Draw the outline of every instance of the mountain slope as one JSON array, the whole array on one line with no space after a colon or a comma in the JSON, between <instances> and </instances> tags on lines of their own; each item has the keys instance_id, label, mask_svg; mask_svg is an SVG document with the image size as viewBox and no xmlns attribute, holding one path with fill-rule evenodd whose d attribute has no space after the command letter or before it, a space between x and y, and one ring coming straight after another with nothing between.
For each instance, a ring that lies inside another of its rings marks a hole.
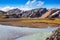
<instances>
[{"instance_id":1,"label":"mountain slope","mask_svg":"<svg viewBox=\"0 0 60 40\"><path fill-rule=\"evenodd\" d=\"M45 8L38 8L26 11L23 11L17 8L16 9L8 10L7 12L1 11L0 10L0 14L4 14L3 15L5 14L6 18L37 18L44 19L49 18L47 19L54 18L60 18L60 9L49 9L49 10Z\"/></svg>"},{"instance_id":2,"label":"mountain slope","mask_svg":"<svg viewBox=\"0 0 60 40\"><path fill-rule=\"evenodd\" d=\"M49 10L39 18L43 19L47 18L47 17L55 12L55 10Z\"/></svg>"}]
</instances>

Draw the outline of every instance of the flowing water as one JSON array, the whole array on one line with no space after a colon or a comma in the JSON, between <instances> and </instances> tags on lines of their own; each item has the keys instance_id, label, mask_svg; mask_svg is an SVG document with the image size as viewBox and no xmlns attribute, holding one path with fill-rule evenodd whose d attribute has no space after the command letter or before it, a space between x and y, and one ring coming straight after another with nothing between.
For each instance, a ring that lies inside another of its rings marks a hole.
<instances>
[{"instance_id":1,"label":"flowing water","mask_svg":"<svg viewBox=\"0 0 60 40\"><path fill-rule=\"evenodd\" d=\"M4 25L0 25L0 40L44 40L53 33L51 32L57 28L49 28L51 27L45 28L31 28L21 27L9 26Z\"/></svg>"}]
</instances>

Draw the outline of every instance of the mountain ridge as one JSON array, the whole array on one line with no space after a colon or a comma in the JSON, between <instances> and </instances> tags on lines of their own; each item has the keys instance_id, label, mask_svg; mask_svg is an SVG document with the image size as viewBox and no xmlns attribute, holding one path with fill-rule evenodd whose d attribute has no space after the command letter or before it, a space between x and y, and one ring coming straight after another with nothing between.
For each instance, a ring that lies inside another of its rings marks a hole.
<instances>
[{"instance_id":1,"label":"mountain ridge","mask_svg":"<svg viewBox=\"0 0 60 40\"><path fill-rule=\"evenodd\" d=\"M16 9L12 9L7 11L7 12L5 12L5 14L4 14L4 11L2 11L0 10L0 15L1 15L1 11L3 15L6 16L6 18L41 18L41 19L45 19L45 18L60 18L60 9L46 9L46 8L36 8L36 9L32 9L32 10L24 11L17 8ZM57 11L59 11L58 13ZM56 13L57 12L57 13ZM53 14L54 14L54 15ZM8 17L7 17L8 16Z\"/></svg>"}]
</instances>

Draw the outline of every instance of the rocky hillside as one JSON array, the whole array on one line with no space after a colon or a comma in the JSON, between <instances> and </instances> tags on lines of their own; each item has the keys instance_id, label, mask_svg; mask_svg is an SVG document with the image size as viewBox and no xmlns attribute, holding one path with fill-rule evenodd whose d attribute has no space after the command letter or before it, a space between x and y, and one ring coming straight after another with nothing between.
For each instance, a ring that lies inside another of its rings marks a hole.
<instances>
[{"instance_id":1,"label":"rocky hillside","mask_svg":"<svg viewBox=\"0 0 60 40\"><path fill-rule=\"evenodd\" d=\"M46 39L47 40L60 40L60 28L59 28L51 33L53 33L51 36Z\"/></svg>"},{"instance_id":2,"label":"rocky hillside","mask_svg":"<svg viewBox=\"0 0 60 40\"><path fill-rule=\"evenodd\" d=\"M22 17L27 17L34 18L42 16L46 11L47 13L47 9L45 8L40 8L38 9L34 9L27 11L26 11L22 13Z\"/></svg>"},{"instance_id":3,"label":"rocky hillside","mask_svg":"<svg viewBox=\"0 0 60 40\"><path fill-rule=\"evenodd\" d=\"M0 15L4 15L8 12L5 12L1 10L0 11Z\"/></svg>"},{"instance_id":4,"label":"rocky hillside","mask_svg":"<svg viewBox=\"0 0 60 40\"><path fill-rule=\"evenodd\" d=\"M7 17L5 18L39 18L43 19L48 18L60 18L60 9L50 9L42 8L38 8L26 11L23 11L17 8L15 9L9 10L7 11L8 12L0 11L0 15L4 14L3 15Z\"/></svg>"},{"instance_id":5,"label":"rocky hillside","mask_svg":"<svg viewBox=\"0 0 60 40\"><path fill-rule=\"evenodd\" d=\"M7 14L18 14L22 11L20 9L16 8L16 9L9 10L8 9Z\"/></svg>"}]
</instances>

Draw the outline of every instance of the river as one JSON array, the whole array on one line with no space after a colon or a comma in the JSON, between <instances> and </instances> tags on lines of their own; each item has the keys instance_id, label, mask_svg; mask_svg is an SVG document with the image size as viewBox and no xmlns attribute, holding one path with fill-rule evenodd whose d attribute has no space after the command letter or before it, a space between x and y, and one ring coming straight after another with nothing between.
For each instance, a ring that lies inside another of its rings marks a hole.
<instances>
[{"instance_id":1,"label":"river","mask_svg":"<svg viewBox=\"0 0 60 40\"><path fill-rule=\"evenodd\" d=\"M51 27L45 28L32 28L22 27L10 26L4 25L0 25L0 40L44 40L53 33L51 32L57 28L49 28Z\"/></svg>"}]
</instances>

